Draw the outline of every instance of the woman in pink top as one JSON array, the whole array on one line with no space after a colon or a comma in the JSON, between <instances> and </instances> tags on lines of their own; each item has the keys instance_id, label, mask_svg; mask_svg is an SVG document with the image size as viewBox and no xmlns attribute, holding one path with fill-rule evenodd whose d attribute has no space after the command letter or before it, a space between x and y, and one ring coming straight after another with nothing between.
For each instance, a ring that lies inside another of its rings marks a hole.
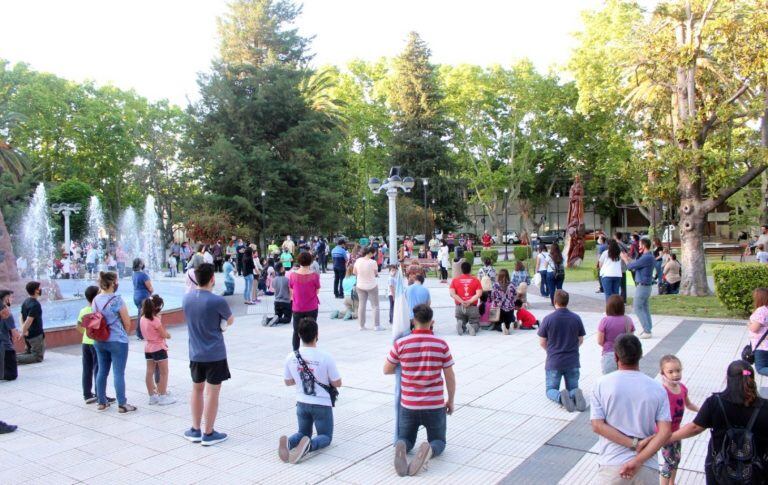
<instances>
[{"instance_id":1,"label":"woman in pink top","mask_svg":"<svg viewBox=\"0 0 768 485\"><path fill-rule=\"evenodd\" d=\"M620 295L611 295L606 302L606 316L599 323L597 334L597 342L602 348L602 370L603 374L607 374L618 369L614 352L614 342L619 335L626 333L634 333L635 329L631 318L625 315L625 305L623 300Z\"/></svg>"},{"instance_id":2,"label":"woman in pink top","mask_svg":"<svg viewBox=\"0 0 768 485\"><path fill-rule=\"evenodd\" d=\"M154 295L142 302L140 324L145 343L145 352L146 366L145 381L149 396L149 405L166 405L174 403L175 399L167 393L168 375L168 357L166 339L171 336L163 326L159 315L163 307L164 302L160 296ZM159 370L159 379L155 382L156 369Z\"/></svg>"},{"instance_id":3,"label":"woman in pink top","mask_svg":"<svg viewBox=\"0 0 768 485\"><path fill-rule=\"evenodd\" d=\"M761 375L768 376L768 334L768 303L768 289L764 288L756 288L753 292L753 302L754 310L749 319L748 326L750 342L754 351L754 355L755 359L754 364L756 372Z\"/></svg>"},{"instance_id":4,"label":"woman in pink top","mask_svg":"<svg viewBox=\"0 0 768 485\"><path fill-rule=\"evenodd\" d=\"M378 271L378 264L372 258L375 251L372 247L368 247L363 251L363 256L355 261L353 272L357 277L356 289L359 300L359 311L358 315L361 330L365 330L366 314L366 309L368 301L370 300L374 319L375 329L382 330L380 323L379 306L378 285L377 281Z\"/></svg>"},{"instance_id":5,"label":"woman in pink top","mask_svg":"<svg viewBox=\"0 0 768 485\"><path fill-rule=\"evenodd\" d=\"M318 314L319 300L318 296L320 288L320 276L309 268L313 259L309 252L303 251L298 256L299 269L290 272L288 276L289 282L289 288L292 302L293 322L293 336L292 340L293 350L298 350L300 341L298 333L298 324L304 317L310 317L316 320Z\"/></svg>"}]
</instances>

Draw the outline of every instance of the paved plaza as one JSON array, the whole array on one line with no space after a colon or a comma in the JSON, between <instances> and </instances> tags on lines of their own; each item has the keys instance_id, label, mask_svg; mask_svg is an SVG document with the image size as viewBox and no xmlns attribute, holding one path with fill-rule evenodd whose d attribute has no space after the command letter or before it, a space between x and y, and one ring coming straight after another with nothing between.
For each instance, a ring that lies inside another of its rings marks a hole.
<instances>
[{"instance_id":1,"label":"paved plaza","mask_svg":"<svg viewBox=\"0 0 768 485\"><path fill-rule=\"evenodd\" d=\"M262 312L271 307L271 298L261 305L244 308L239 297L229 298L241 315L225 336L232 379L223 383L217 429L230 435L229 441L208 448L186 441L181 434L190 427L188 397L191 386L188 367L186 327L170 328L170 388L180 401L166 407L148 406L144 380L143 344L132 338L126 374L128 401L139 407L138 412L119 416L115 405L104 412L82 402L80 382L81 365L79 345L49 350L44 363L21 367L18 381L0 383L0 419L20 426L18 432L0 436L0 484L90 484L281 483L366 484L410 482L452 484L529 483L591 483L597 468L593 449L597 440L590 427L588 413L568 413L544 396L544 355L534 331L517 331L508 336L486 330L473 337L455 335L452 303L447 288L431 278L427 281L435 311L436 333L446 339L454 355L457 380L456 411L449 419L446 453L430 462L429 469L416 478L398 478L393 470L393 378L381 372L391 341L391 332L359 332L356 321L330 320L329 313L343 305L331 295L332 275L322 275L319 346L334 355L344 383L334 414L335 426L332 445L295 466L280 462L276 450L279 435L296 432L294 389L283 385L283 362L290 349L291 326L262 327ZM678 317L654 317L654 339L644 341L644 371L656 377L658 357L668 352L680 356L692 401L699 404L712 392L723 388L726 365L738 356L747 339L744 324L736 321L695 321ZM586 296L593 284L574 284L574 305L584 320L587 333L581 354L581 386L587 394L600 374L600 351L594 336L600 316L601 295ZM682 484L703 483L703 464L708 432L683 443L683 459L677 481ZM549 301L532 294L533 313L541 320L550 310ZM382 322L387 320L388 302L382 301ZM386 285L385 277L380 278L380 289ZM694 417L687 411L684 423Z\"/></svg>"}]
</instances>

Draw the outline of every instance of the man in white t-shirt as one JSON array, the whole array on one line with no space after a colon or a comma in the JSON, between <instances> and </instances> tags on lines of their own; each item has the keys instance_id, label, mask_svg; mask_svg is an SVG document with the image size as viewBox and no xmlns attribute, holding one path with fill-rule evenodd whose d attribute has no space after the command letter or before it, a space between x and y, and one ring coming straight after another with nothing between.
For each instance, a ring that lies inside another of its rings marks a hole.
<instances>
[{"instance_id":1,"label":"man in white t-shirt","mask_svg":"<svg viewBox=\"0 0 768 485\"><path fill-rule=\"evenodd\" d=\"M598 458L599 470L595 483L607 485L620 484L655 485L659 482L657 467L656 453L667 441L671 435L671 416L667 393L662 385L639 370L639 362L642 356L642 348L639 338L630 334L622 334L615 340L614 350L619 370L601 377L594 386L591 401L591 420L593 431L600 436L598 443Z\"/></svg>"},{"instance_id":2,"label":"man in white t-shirt","mask_svg":"<svg viewBox=\"0 0 768 485\"><path fill-rule=\"evenodd\" d=\"M311 451L316 451L328 446L331 442L333 433L333 405L328 390L329 386L336 388L341 387L342 382L334 360L330 354L317 348L318 334L318 327L315 319L307 317L301 320L298 325L298 333L302 343L300 350L290 353L285 361L284 379L287 386L296 385L298 432L291 436L280 436L278 454L283 462L297 463ZM313 424L318 435L311 439Z\"/></svg>"}]
</instances>

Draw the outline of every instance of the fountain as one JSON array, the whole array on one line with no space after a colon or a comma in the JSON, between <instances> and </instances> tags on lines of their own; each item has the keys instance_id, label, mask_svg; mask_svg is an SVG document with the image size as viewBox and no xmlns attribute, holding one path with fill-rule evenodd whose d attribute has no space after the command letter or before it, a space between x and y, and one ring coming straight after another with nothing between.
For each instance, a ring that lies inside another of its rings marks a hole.
<instances>
[{"instance_id":1,"label":"fountain","mask_svg":"<svg viewBox=\"0 0 768 485\"><path fill-rule=\"evenodd\" d=\"M98 270L100 261L103 261L105 256L102 241L106 234L106 230L104 220L104 216L100 201L98 197L94 195L90 199L88 210L87 228L88 228L86 239L87 247L93 248L96 252L96 269Z\"/></svg>"},{"instance_id":2,"label":"fountain","mask_svg":"<svg viewBox=\"0 0 768 485\"><path fill-rule=\"evenodd\" d=\"M118 231L118 241L122 250L126 253L129 266L133 259L140 256L142 249L138 218L133 207L129 207L123 213L119 220Z\"/></svg>"},{"instance_id":3,"label":"fountain","mask_svg":"<svg viewBox=\"0 0 768 485\"><path fill-rule=\"evenodd\" d=\"M159 235L159 220L155 206L155 200L152 195L148 195L146 200L142 223L141 238L142 247L141 256L144 261L146 269L154 276L161 269L162 263L162 247Z\"/></svg>"},{"instance_id":4,"label":"fountain","mask_svg":"<svg viewBox=\"0 0 768 485\"><path fill-rule=\"evenodd\" d=\"M50 279L54 256L53 232L50 221L50 217L46 191L44 186L41 182L37 187L21 223L21 234L22 254L26 257L33 276L36 280Z\"/></svg>"}]
</instances>

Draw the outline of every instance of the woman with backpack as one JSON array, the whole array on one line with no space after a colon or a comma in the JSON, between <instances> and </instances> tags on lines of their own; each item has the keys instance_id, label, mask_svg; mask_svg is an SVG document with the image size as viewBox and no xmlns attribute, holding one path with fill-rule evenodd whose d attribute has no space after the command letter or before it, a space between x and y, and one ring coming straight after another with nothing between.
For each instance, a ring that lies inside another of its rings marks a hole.
<instances>
[{"instance_id":1,"label":"woman with backpack","mask_svg":"<svg viewBox=\"0 0 768 485\"><path fill-rule=\"evenodd\" d=\"M547 289L553 307L554 305L554 297L556 289L562 289L565 277L565 262L559 246L557 243L553 243L550 247L549 252L549 258L546 269L547 273Z\"/></svg>"},{"instance_id":2,"label":"woman with backpack","mask_svg":"<svg viewBox=\"0 0 768 485\"><path fill-rule=\"evenodd\" d=\"M750 364L742 360L737 360L728 365L726 389L719 393L715 393L705 400L694 420L673 433L668 443L678 441L698 435L707 429L712 429L705 464L706 484L728 484L732 483L756 485L768 483L768 407L757 391L754 370Z\"/></svg>"},{"instance_id":3,"label":"woman with backpack","mask_svg":"<svg viewBox=\"0 0 768 485\"><path fill-rule=\"evenodd\" d=\"M109 334L106 340L96 340L94 344L98 362L98 370L96 380L96 390L98 402L98 410L105 410L110 406L106 394L107 378L111 368L113 372L113 378L118 404L118 413L134 412L137 408L127 403L125 392L125 371L129 350L128 335L132 328L132 324L126 304L116 292L118 288L118 281L117 274L112 272L100 272L98 282L100 293L93 299L92 310L101 314L109 329Z\"/></svg>"}]
</instances>

